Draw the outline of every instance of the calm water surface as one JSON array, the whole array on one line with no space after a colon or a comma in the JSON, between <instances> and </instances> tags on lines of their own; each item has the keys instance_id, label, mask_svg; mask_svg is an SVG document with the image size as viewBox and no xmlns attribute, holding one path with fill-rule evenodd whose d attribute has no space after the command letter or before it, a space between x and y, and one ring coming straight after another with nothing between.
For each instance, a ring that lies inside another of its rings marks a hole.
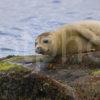
<instances>
[{"instance_id":1,"label":"calm water surface","mask_svg":"<svg viewBox=\"0 0 100 100\"><path fill-rule=\"evenodd\" d=\"M53 30L58 27L66 23L68 23L81 20L89 19L89 20L93 19L96 20L100 20L100 0L0 0L0 57L6 56L9 55L30 55L35 54L34 49L34 40L38 34L42 33L43 32Z\"/></svg>"}]
</instances>

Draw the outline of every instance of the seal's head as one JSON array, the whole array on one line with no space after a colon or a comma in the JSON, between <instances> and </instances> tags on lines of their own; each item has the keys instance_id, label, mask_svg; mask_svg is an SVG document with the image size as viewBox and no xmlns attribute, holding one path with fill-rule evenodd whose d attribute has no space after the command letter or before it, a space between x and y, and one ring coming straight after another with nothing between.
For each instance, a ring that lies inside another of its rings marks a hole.
<instances>
[{"instance_id":1,"label":"seal's head","mask_svg":"<svg viewBox=\"0 0 100 100\"><path fill-rule=\"evenodd\" d=\"M43 33L37 37L35 41L35 45L36 49L35 48L36 53L46 55L50 55L52 50L52 44L51 33L50 32L47 32Z\"/></svg>"}]
</instances>

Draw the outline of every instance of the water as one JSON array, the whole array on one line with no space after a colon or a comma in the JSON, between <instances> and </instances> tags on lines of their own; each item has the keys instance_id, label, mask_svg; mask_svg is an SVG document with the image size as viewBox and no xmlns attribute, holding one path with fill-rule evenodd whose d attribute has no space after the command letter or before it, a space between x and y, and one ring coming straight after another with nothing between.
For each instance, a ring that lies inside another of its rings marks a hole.
<instances>
[{"instance_id":1,"label":"water","mask_svg":"<svg viewBox=\"0 0 100 100\"><path fill-rule=\"evenodd\" d=\"M3 57L9 55L30 55L35 54L34 49L34 41L37 35L43 32L48 31L54 30L56 28L66 23L68 23L81 20L89 19L100 20L100 0L0 0L0 57Z\"/></svg>"}]
</instances>

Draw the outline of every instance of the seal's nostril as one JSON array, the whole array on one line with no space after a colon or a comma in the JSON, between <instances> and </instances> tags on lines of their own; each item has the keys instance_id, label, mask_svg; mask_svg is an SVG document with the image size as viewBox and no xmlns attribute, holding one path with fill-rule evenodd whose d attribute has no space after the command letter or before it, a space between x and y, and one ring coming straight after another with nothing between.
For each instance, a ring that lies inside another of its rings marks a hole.
<instances>
[{"instance_id":1,"label":"seal's nostril","mask_svg":"<svg viewBox=\"0 0 100 100\"><path fill-rule=\"evenodd\" d=\"M41 47L37 47L35 50L36 53L41 53L39 54L43 53L43 51Z\"/></svg>"},{"instance_id":2,"label":"seal's nostril","mask_svg":"<svg viewBox=\"0 0 100 100\"><path fill-rule=\"evenodd\" d=\"M41 50L41 47L37 47L38 50Z\"/></svg>"}]
</instances>

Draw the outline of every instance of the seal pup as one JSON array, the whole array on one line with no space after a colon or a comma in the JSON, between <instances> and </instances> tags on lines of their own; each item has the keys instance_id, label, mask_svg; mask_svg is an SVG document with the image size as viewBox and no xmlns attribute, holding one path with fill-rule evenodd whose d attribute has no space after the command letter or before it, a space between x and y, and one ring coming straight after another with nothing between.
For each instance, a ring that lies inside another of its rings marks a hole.
<instances>
[{"instance_id":1,"label":"seal pup","mask_svg":"<svg viewBox=\"0 0 100 100\"><path fill-rule=\"evenodd\" d=\"M56 56L57 56L64 58L65 60L67 55L79 54L88 52L99 51L100 49L100 21L86 20L85 21L73 22L75 23L68 24L63 26L59 28L54 31L50 32L45 32L41 34L37 37L35 41L35 45L36 49L35 48L36 53L44 55L48 55L53 57ZM81 56L82 55L79 55L79 60Z\"/></svg>"}]
</instances>

